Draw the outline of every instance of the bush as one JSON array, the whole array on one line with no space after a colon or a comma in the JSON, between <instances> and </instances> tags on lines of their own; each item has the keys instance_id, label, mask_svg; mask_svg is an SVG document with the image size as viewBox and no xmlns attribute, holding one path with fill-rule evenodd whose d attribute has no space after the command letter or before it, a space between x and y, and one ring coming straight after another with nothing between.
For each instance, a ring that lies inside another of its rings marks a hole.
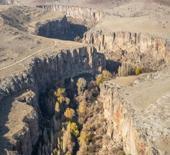
<instances>
[{"instance_id":1,"label":"bush","mask_svg":"<svg viewBox=\"0 0 170 155\"><path fill-rule=\"evenodd\" d=\"M79 135L79 132L77 124L74 122L69 122L67 126L67 131L68 131L73 135L76 137Z\"/></svg>"},{"instance_id":2,"label":"bush","mask_svg":"<svg viewBox=\"0 0 170 155\"><path fill-rule=\"evenodd\" d=\"M65 100L65 88L58 88L54 93L57 98L58 103L60 104L64 102Z\"/></svg>"},{"instance_id":3,"label":"bush","mask_svg":"<svg viewBox=\"0 0 170 155\"><path fill-rule=\"evenodd\" d=\"M56 93L54 93L56 97L64 96L65 94L65 88L59 88L54 92Z\"/></svg>"},{"instance_id":4,"label":"bush","mask_svg":"<svg viewBox=\"0 0 170 155\"><path fill-rule=\"evenodd\" d=\"M142 73L142 69L138 67L135 69L135 74L138 75Z\"/></svg>"},{"instance_id":5,"label":"bush","mask_svg":"<svg viewBox=\"0 0 170 155\"><path fill-rule=\"evenodd\" d=\"M103 83L104 79L102 75L103 74L99 74L96 78L96 83L98 87L101 83Z\"/></svg>"},{"instance_id":6,"label":"bush","mask_svg":"<svg viewBox=\"0 0 170 155\"><path fill-rule=\"evenodd\" d=\"M60 104L62 104L64 101L68 106L70 103L70 99L66 97L65 88L58 88L54 93L54 94L57 98L57 102Z\"/></svg>"},{"instance_id":7,"label":"bush","mask_svg":"<svg viewBox=\"0 0 170 155\"><path fill-rule=\"evenodd\" d=\"M111 79L113 77L111 73L109 71L105 70L103 70L101 74L99 74L96 78L96 83L98 86L106 80Z\"/></svg>"},{"instance_id":8,"label":"bush","mask_svg":"<svg viewBox=\"0 0 170 155\"><path fill-rule=\"evenodd\" d=\"M71 119L75 116L75 112L74 109L70 108L67 108L65 112L64 111L64 116L69 119Z\"/></svg>"},{"instance_id":9,"label":"bush","mask_svg":"<svg viewBox=\"0 0 170 155\"><path fill-rule=\"evenodd\" d=\"M126 155L124 151L123 150L119 150L117 153L117 155Z\"/></svg>"}]
</instances>

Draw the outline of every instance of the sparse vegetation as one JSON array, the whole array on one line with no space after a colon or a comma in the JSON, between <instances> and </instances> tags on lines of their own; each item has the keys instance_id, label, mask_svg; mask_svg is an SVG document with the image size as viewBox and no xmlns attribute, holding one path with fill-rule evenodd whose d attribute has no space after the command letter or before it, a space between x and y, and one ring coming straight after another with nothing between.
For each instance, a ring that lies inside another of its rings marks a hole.
<instances>
[{"instance_id":1,"label":"sparse vegetation","mask_svg":"<svg viewBox=\"0 0 170 155\"><path fill-rule=\"evenodd\" d=\"M142 68L138 67L136 67L135 72L136 75L138 75L142 73Z\"/></svg>"},{"instance_id":2,"label":"sparse vegetation","mask_svg":"<svg viewBox=\"0 0 170 155\"><path fill-rule=\"evenodd\" d=\"M67 108L65 112L64 111L64 116L69 119L71 120L75 115L75 113L74 109L70 108Z\"/></svg>"},{"instance_id":3,"label":"sparse vegetation","mask_svg":"<svg viewBox=\"0 0 170 155\"><path fill-rule=\"evenodd\" d=\"M60 104L64 102L65 100L65 88L58 88L54 93L57 98L58 103Z\"/></svg>"},{"instance_id":4,"label":"sparse vegetation","mask_svg":"<svg viewBox=\"0 0 170 155\"><path fill-rule=\"evenodd\" d=\"M106 80L111 79L113 76L109 71L105 70L103 70L101 74L99 74L96 78L96 83L98 86Z\"/></svg>"},{"instance_id":5,"label":"sparse vegetation","mask_svg":"<svg viewBox=\"0 0 170 155\"><path fill-rule=\"evenodd\" d=\"M117 153L117 155L126 155L124 151L123 150L119 150Z\"/></svg>"},{"instance_id":6,"label":"sparse vegetation","mask_svg":"<svg viewBox=\"0 0 170 155\"><path fill-rule=\"evenodd\" d=\"M142 73L142 68L141 67L137 67L127 63L122 63L122 64L118 69L118 76L125 76L134 75L138 75Z\"/></svg>"},{"instance_id":7,"label":"sparse vegetation","mask_svg":"<svg viewBox=\"0 0 170 155\"><path fill-rule=\"evenodd\" d=\"M70 132L73 136L78 137L79 133L78 125L74 122L69 121L67 125L67 131L71 131Z\"/></svg>"},{"instance_id":8,"label":"sparse vegetation","mask_svg":"<svg viewBox=\"0 0 170 155\"><path fill-rule=\"evenodd\" d=\"M57 101L59 104L66 103L68 106L70 102L70 99L67 97L66 96L65 88L58 88L54 93L54 94L57 98Z\"/></svg>"}]
</instances>

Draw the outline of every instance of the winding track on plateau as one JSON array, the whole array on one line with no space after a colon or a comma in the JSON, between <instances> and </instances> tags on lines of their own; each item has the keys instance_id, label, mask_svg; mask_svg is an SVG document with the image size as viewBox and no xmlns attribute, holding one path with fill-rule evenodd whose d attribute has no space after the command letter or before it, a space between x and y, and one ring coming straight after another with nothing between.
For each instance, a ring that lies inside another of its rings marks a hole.
<instances>
[{"instance_id":1,"label":"winding track on plateau","mask_svg":"<svg viewBox=\"0 0 170 155\"><path fill-rule=\"evenodd\" d=\"M56 41L54 41L54 46L53 47L49 47L44 49L41 49L27 56L20 60L16 61L16 62L2 68L0 68L0 71L7 69L16 65L30 58L35 55L47 50L53 49L56 45Z\"/></svg>"}]
</instances>

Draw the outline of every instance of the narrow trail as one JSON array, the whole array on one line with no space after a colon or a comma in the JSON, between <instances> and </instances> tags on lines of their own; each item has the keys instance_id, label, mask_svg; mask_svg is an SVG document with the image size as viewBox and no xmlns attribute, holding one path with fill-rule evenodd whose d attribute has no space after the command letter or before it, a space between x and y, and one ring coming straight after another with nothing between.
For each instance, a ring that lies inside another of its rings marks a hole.
<instances>
[{"instance_id":1,"label":"narrow trail","mask_svg":"<svg viewBox=\"0 0 170 155\"><path fill-rule=\"evenodd\" d=\"M2 68L0 68L0 71L7 69L16 65L26 60L35 55L47 50L53 49L56 45L56 43L54 40L54 46L52 47L47 47L49 48L39 50L27 56L20 60L16 61L16 62Z\"/></svg>"}]
</instances>

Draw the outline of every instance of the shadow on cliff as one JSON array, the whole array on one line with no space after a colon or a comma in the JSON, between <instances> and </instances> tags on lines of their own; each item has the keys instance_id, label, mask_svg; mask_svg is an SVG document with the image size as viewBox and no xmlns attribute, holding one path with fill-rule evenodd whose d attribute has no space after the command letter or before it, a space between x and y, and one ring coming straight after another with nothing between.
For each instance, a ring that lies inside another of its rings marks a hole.
<instances>
[{"instance_id":1,"label":"shadow on cliff","mask_svg":"<svg viewBox=\"0 0 170 155\"><path fill-rule=\"evenodd\" d=\"M106 69L112 73L117 73L118 69L121 64L120 62L108 59L106 61Z\"/></svg>"},{"instance_id":2,"label":"shadow on cliff","mask_svg":"<svg viewBox=\"0 0 170 155\"><path fill-rule=\"evenodd\" d=\"M12 107L12 103L14 100L14 98L8 98L6 99L1 101L0 106L0 153L1 155L5 155L6 154L5 149L7 149L10 145L9 139L5 138L4 135L8 133L9 129L6 125L9 119L8 120L9 114L10 112ZM3 103L3 107L2 105ZM12 149L11 147L10 149Z\"/></svg>"},{"instance_id":3,"label":"shadow on cliff","mask_svg":"<svg viewBox=\"0 0 170 155\"><path fill-rule=\"evenodd\" d=\"M50 25L48 27L45 25L40 28L39 31L38 35L43 36L49 38L59 39L64 40L68 40L73 41L82 39L85 32L87 32L88 28L86 26L78 24L69 23L69 26L64 29L62 27L61 31L60 29L56 29L54 32L54 28Z\"/></svg>"}]
</instances>

